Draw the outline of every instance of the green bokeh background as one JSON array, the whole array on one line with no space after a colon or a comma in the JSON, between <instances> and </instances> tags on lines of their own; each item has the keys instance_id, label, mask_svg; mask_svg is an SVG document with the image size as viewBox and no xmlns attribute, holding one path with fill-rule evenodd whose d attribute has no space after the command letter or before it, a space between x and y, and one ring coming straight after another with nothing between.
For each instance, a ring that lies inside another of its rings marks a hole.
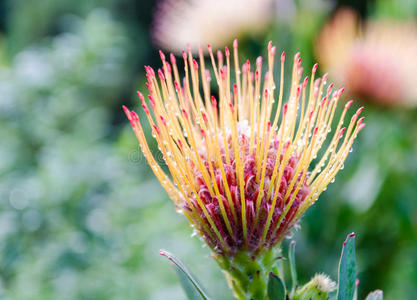
<instances>
[{"instance_id":1,"label":"green bokeh background","mask_svg":"<svg viewBox=\"0 0 417 300\"><path fill-rule=\"evenodd\" d=\"M0 299L185 299L168 262L159 255L159 248L166 248L181 258L204 284L214 299L233 299L222 274L209 256L209 252L197 237L190 237L192 232L185 219L174 211L174 207L148 167L121 109L122 104L137 108L136 89L144 90L144 64L159 67L157 48L151 42L150 29L156 2L127 0L80 1L60 0L0 1ZM304 283L317 272L325 272L335 279L341 245L348 232L356 231L360 300L367 291L383 288L387 299L417 299L417 110L385 109L366 104L367 127L359 137L343 171L300 222L301 228L292 237L297 241L296 256L299 275ZM313 42L323 23L339 6L349 5L366 18L384 16L399 18L417 18L417 5L413 0L351 1L299 1L295 3L297 12L292 22L276 19L266 33L242 40L248 56L253 60L269 38L277 43L280 51L285 49L290 56L301 50L304 65L308 70L314 62Z\"/></svg>"}]
</instances>

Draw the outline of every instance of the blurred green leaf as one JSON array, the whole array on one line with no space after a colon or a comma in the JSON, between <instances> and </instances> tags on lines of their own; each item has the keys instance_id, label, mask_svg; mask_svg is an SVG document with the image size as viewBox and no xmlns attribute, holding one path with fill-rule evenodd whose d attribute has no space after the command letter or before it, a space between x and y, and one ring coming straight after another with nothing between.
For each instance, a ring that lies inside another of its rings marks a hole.
<instances>
[{"instance_id":1,"label":"blurred green leaf","mask_svg":"<svg viewBox=\"0 0 417 300\"><path fill-rule=\"evenodd\" d=\"M294 252L295 254L295 248L296 242L292 240L289 246L289 252L288 256L289 260L290 270L292 282L292 288L291 293L293 293L297 287L298 284L296 267L295 262L295 257Z\"/></svg>"},{"instance_id":2,"label":"blurred green leaf","mask_svg":"<svg viewBox=\"0 0 417 300\"><path fill-rule=\"evenodd\" d=\"M285 299L286 295L286 293L284 285L280 278L278 276L271 272L269 275L268 284L268 288L267 286L268 292L268 296L270 300L278 300Z\"/></svg>"},{"instance_id":3,"label":"blurred green leaf","mask_svg":"<svg viewBox=\"0 0 417 300\"><path fill-rule=\"evenodd\" d=\"M201 300L199 299L210 300L206 293L196 279L195 279L190 272L180 260L166 250L160 250L160 254L168 258L172 263L174 267L181 284L187 296L191 300Z\"/></svg>"},{"instance_id":4,"label":"blurred green leaf","mask_svg":"<svg viewBox=\"0 0 417 300\"><path fill-rule=\"evenodd\" d=\"M417 2L408 0L380 0L375 2L373 11L373 15L378 18L400 18L398 19L407 18L415 18L417 15Z\"/></svg>"},{"instance_id":5,"label":"blurred green leaf","mask_svg":"<svg viewBox=\"0 0 417 300\"><path fill-rule=\"evenodd\" d=\"M352 300L355 292L356 272L355 244L355 234L351 232L347 237L344 243L341 256L339 265L338 282L337 300Z\"/></svg>"}]
</instances>

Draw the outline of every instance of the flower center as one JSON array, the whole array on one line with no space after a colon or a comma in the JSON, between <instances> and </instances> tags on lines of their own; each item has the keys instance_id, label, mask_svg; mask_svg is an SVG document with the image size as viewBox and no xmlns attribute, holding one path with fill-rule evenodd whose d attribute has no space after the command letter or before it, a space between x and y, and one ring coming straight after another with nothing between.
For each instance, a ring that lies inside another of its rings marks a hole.
<instances>
[{"instance_id":1,"label":"flower center","mask_svg":"<svg viewBox=\"0 0 417 300\"><path fill-rule=\"evenodd\" d=\"M299 161L297 157L288 151L288 145L281 145L276 133L265 133L264 137L258 138L255 134L252 140L246 126L240 122L237 127L237 135L235 138L230 132L225 135L219 134L217 138L217 155L205 149L200 149L199 154L203 167L203 171L198 165L192 165L198 188L196 193L190 194L190 203L194 206L193 210L187 203L184 208L197 211L204 222L197 228L213 249L220 253L235 253L240 250L247 250L254 252L263 247L271 248L283 239L287 231L296 220L294 218L298 208L309 193L309 188L306 182L309 176L305 176L301 183L302 173L297 168ZM224 239L227 248L217 240L208 220L197 198L203 203L208 213ZM247 234L247 243L243 236L244 226L246 226ZM284 208L292 201L289 208L283 216ZM205 178L205 174L211 178L209 184ZM238 176L238 172L243 172L243 176ZM238 178L244 178L243 182L239 182ZM239 151L234 151L237 146Z\"/></svg>"}]
</instances>

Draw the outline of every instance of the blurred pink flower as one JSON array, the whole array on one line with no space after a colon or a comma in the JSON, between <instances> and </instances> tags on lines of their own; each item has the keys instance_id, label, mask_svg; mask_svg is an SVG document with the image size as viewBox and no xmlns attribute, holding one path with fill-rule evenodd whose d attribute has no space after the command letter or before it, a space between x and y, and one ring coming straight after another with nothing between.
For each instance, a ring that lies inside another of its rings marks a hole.
<instances>
[{"instance_id":1,"label":"blurred pink flower","mask_svg":"<svg viewBox=\"0 0 417 300\"><path fill-rule=\"evenodd\" d=\"M385 106L417 106L417 61L415 57L417 52L417 24L410 21L391 20L385 19L371 20L361 23L355 13L348 9L340 9L333 18L323 29L316 43L317 57L324 69L329 71L329 75L338 83L344 85L350 94Z\"/></svg>"},{"instance_id":2,"label":"blurred pink flower","mask_svg":"<svg viewBox=\"0 0 417 300\"><path fill-rule=\"evenodd\" d=\"M221 48L226 45L232 42L234 38L247 34L257 33L265 29L271 20L273 15L273 0L230 0L226 1L220 0L165 0L157 7L154 18L153 37L156 44L166 50L177 53L181 53L183 45L189 44L192 49L196 49L200 45L205 45L210 44L215 49Z\"/></svg>"}]
</instances>

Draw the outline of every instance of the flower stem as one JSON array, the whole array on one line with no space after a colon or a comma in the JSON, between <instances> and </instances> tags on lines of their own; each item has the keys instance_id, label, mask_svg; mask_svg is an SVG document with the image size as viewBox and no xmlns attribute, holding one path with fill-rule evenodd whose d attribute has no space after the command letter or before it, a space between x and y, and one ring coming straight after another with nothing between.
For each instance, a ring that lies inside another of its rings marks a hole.
<instances>
[{"instance_id":1,"label":"flower stem","mask_svg":"<svg viewBox=\"0 0 417 300\"><path fill-rule=\"evenodd\" d=\"M215 258L224 272L228 281L230 287L233 291L236 298L240 300L262 300L267 299L266 291L267 291L268 274L271 272L277 257L276 251L270 250L265 251L265 252L254 255L253 253L243 251L239 252L231 258L223 256L216 256Z\"/></svg>"}]
</instances>

